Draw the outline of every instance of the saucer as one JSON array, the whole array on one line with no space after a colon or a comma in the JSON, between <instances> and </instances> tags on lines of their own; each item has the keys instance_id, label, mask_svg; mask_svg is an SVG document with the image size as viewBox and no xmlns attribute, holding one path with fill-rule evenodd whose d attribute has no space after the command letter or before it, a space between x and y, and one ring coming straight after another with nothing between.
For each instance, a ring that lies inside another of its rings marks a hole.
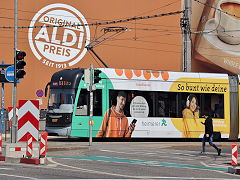
<instances>
[{"instance_id":1,"label":"saucer","mask_svg":"<svg viewBox=\"0 0 240 180\"><path fill-rule=\"evenodd\" d=\"M209 43L217 49L221 51L232 55L239 56L240 56L240 44L236 45L234 45L228 44L224 42L218 38L216 29L215 20L213 19L211 19L207 21L204 27L203 36Z\"/></svg>"}]
</instances>

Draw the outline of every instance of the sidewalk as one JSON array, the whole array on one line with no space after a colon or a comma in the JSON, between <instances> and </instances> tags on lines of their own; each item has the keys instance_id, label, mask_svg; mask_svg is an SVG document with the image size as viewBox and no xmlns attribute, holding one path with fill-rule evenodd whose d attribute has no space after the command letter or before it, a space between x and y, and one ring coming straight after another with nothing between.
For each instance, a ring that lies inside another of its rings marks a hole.
<instances>
[{"instance_id":1,"label":"sidewalk","mask_svg":"<svg viewBox=\"0 0 240 180\"><path fill-rule=\"evenodd\" d=\"M201 149L202 147L202 143L201 141L197 142L145 142L139 141L129 142L121 141L123 142L113 141L94 142L94 138L91 146L89 146L89 142L84 141L84 142L79 139L73 139L73 140L62 137L53 136L49 136L48 139L48 151L72 150L88 149L89 148L94 149L98 149L105 148L113 146L132 146L147 147L159 149L178 148L196 148ZM228 141L226 142L213 142L220 148L227 148L231 149L231 146L233 142ZM206 147L210 147L209 143L207 141L206 143ZM240 145L240 143L236 142L236 143Z\"/></svg>"},{"instance_id":2,"label":"sidewalk","mask_svg":"<svg viewBox=\"0 0 240 180\"><path fill-rule=\"evenodd\" d=\"M89 142L86 141L86 139L82 142L80 138L71 138L55 136L48 136L47 149L47 151L53 151L74 150L85 150L91 148L91 149L98 148L102 148L107 147L112 145L143 146L147 146L153 148L161 149L172 148L197 148L201 149L202 145L202 141L196 142L145 142L140 142L136 141L132 142L132 141L128 142L124 142L124 141L120 142L108 141L99 142L94 142L94 138L91 146L90 147ZM233 142L228 141L226 142L213 142L220 148L227 148L231 149L231 146ZM2 137L3 141L3 145L5 144L9 144L11 143L10 134L7 134L6 140L5 142L5 137L4 133ZM208 142L206 142L206 146L208 147L209 146ZM240 144L240 143L236 142L238 144Z\"/></svg>"}]
</instances>

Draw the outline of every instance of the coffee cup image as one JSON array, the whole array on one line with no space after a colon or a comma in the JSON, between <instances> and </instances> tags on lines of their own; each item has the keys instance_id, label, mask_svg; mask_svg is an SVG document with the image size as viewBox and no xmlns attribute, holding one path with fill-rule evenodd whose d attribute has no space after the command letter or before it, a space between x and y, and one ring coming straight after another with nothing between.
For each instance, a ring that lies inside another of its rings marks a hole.
<instances>
[{"instance_id":1,"label":"coffee cup image","mask_svg":"<svg viewBox=\"0 0 240 180\"><path fill-rule=\"evenodd\" d=\"M231 45L235 45L240 44L240 0L220 0L218 4L217 5L215 15L215 26L217 31L217 35L219 39L226 43Z\"/></svg>"}]
</instances>

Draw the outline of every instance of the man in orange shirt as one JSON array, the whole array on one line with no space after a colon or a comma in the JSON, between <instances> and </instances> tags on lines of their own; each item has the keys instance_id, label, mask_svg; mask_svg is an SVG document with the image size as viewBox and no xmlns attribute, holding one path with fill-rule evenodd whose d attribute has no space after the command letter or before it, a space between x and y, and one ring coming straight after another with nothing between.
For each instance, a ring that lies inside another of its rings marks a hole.
<instances>
[{"instance_id":1,"label":"man in orange shirt","mask_svg":"<svg viewBox=\"0 0 240 180\"><path fill-rule=\"evenodd\" d=\"M105 112L105 116L104 116L102 124L98 133L96 137L102 137L119 138L123 137L127 138L132 136L131 135L135 127L135 123L131 123L129 127L128 124L128 120L124 113L123 109L124 109L126 102L126 93L122 91L120 91L117 96L117 102L116 106L113 105L112 107Z\"/></svg>"}]
</instances>

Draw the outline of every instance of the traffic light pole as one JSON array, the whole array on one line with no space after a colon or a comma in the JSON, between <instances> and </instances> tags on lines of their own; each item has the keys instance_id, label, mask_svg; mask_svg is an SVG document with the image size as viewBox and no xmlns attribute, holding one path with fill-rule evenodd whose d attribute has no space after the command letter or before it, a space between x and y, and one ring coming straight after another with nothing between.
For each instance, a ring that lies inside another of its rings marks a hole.
<instances>
[{"instance_id":1,"label":"traffic light pole","mask_svg":"<svg viewBox=\"0 0 240 180\"><path fill-rule=\"evenodd\" d=\"M13 117L11 125L11 143L16 143L17 141L17 125L16 108L16 101L17 87L16 70L16 60L17 42L17 38L18 16L18 0L15 0L15 19L14 36L14 80L12 94L13 92L12 98L13 102Z\"/></svg>"},{"instance_id":2,"label":"traffic light pole","mask_svg":"<svg viewBox=\"0 0 240 180\"><path fill-rule=\"evenodd\" d=\"M94 72L93 68L93 64L91 64L90 67L90 82L89 86L90 92L90 114L89 129L89 146L93 145L92 144L92 125L93 109L93 88L92 90L93 84L93 70Z\"/></svg>"}]
</instances>

